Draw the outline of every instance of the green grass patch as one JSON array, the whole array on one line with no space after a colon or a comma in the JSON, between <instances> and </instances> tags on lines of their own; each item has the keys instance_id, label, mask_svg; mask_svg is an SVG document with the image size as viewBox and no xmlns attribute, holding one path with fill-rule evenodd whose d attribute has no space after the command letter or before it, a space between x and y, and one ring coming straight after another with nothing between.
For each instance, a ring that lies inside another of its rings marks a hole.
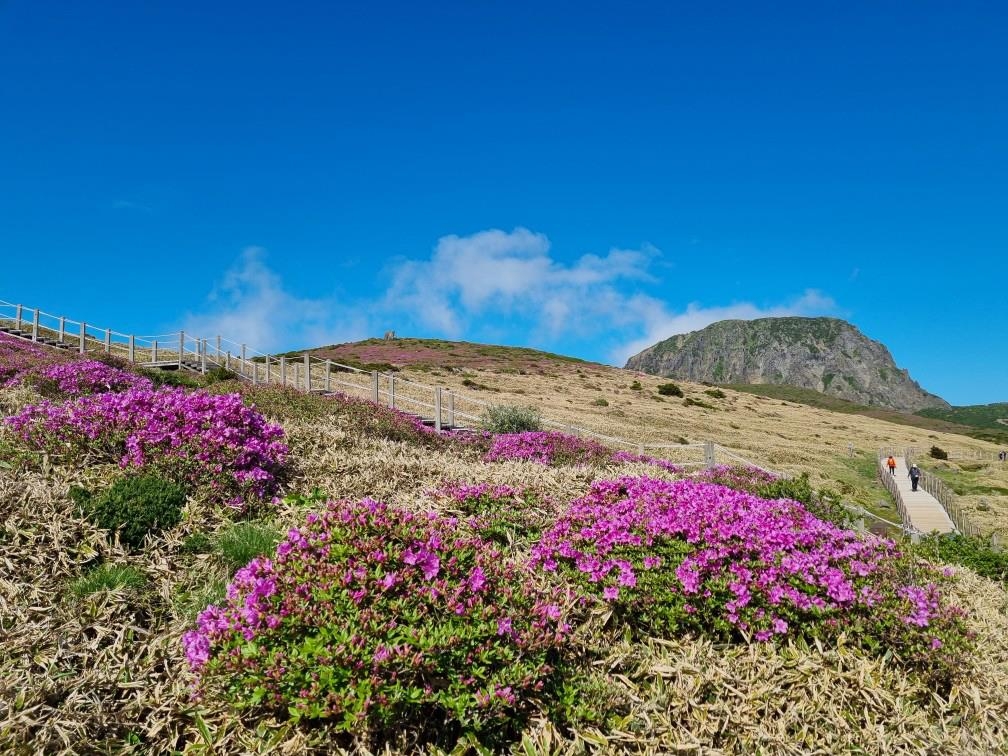
<instances>
[{"instance_id":1,"label":"green grass patch","mask_svg":"<svg viewBox=\"0 0 1008 756\"><path fill-rule=\"evenodd\" d=\"M239 569L256 557L272 555L281 537L279 530L269 523L244 522L232 525L219 536L217 543L217 551L224 564L232 571Z\"/></svg>"},{"instance_id":2,"label":"green grass patch","mask_svg":"<svg viewBox=\"0 0 1008 756\"><path fill-rule=\"evenodd\" d=\"M914 548L914 553L939 564L956 564L968 567L982 576L1001 582L1008 582L1008 553L997 551L991 548L989 543L983 539L956 534L933 535L925 536Z\"/></svg>"},{"instance_id":3,"label":"green grass patch","mask_svg":"<svg viewBox=\"0 0 1008 756\"><path fill-rule=\"evenodd\" d=\"M109 564L103 564L94 568L71 583L70 590L76 596L81 598L102 591L127 590L138 590L144 587L147 582L146 576L135 568L129 566Z\"/></svg>"}]
</instances>

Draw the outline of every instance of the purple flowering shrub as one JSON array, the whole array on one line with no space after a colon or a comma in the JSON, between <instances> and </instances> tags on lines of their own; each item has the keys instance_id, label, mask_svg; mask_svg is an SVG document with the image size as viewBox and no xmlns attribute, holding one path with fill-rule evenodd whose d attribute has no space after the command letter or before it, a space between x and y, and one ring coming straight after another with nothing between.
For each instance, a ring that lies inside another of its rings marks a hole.
<instances>
[{"instance_id":1,"label":"purple flowering shrub","mask_svg":"<svg viewBox=\"0 0 1008 756\"><path fill-rule=\"evenodd\" d=\"M45 367L61 364L67 360L68 356L0 332L0 388L14 386L20 384L25 377Z\"/></svg>"},{"instance_id":2,"label":"purple flowering shrub","mask_svg":"<svg viewBox=\"0 0 1008 756\"><path fill-rule=\"evenodd\" d=\"M972 645L962 610L944 603L938 587L943 575L900 554L891 540L862 536L816 518L794 500L764 500L749 493L694 480L663 481L644 477L595 482L587 495L575 501L532 550L532 564L574 580L584 593L606 602L639 634L664 636L691 631L722 640L747 639L766 641L782 636L829 637L848 632L850 641L878 654L888 651L942 685L953 677L960 657Z\"/></svg>"},{"instance_id":3,"label":"purple flowering shrub","mask_svg":"<svg viewBox=\"0 0 1008 756\"><path fill-rule=\"evenodd\" d=\"M509 460L526 460L545 465L565 465L588 464L609 459L611 455L611 450L597 442L553 431L530 431L521 433L493 435L490 441L490 446L484 457L485 462L493 462Z\"/></svg>"},{"instance_id":4,"label":"purple flowering shrub","mask_svg":"<svg viewBox=\"0 0 1008 756\"><path fill-rule=\"evenodd\" d=\"M32 378L32 382L43 395L51 397L76 397L98 393L126 391L133 388L149 390L153 389L153 383L150 379L96 360L79 360L46 366L38 370Z\"/></svg>"},{"instance_id":5,"label":"purple flowering shrub","mask_svg":"<svg viewBox=\"0 0 1008 756\"><path fill-rule=\"evenodd\" d=\"M512 460L526 460L549 466L578 465L599 465L611 462L624 463L644 463L663 468L674 473L682 472L681 468L670 461L625 451L615 451L596 441L554 431L527 431L529 432L486 435L481 441L486 447L483 461L492 462Z\"/></svg>"},{"instance_id":6,"label":"purple flowering shrub","mask_svg":"<svg viewBox=\"0 0 1008 756\"><path fill-rule=\"evenodd\" d=\"M237 572L222 606L208 606L182 641L201 694L220 696L238 705L287 714L295 720L327 720L336 730L383 739L384 733L406 733L411 741L456 738L463 733L506 733L538 707L554 662L570 631L563 618L566 595L556 589L536 588L526 566L507 559L495 545L463 529L456 519L407 511L365 499L359 503L329 502L320 514L308 514L304 528L291 529L272 560L259 558Z\"/></svg>"},{"instance_id":7,"label":"purple flowering shrub","mask_svg":"<svg viewBox=\"0 0 1008 756\"><path fill-rule=\"evenodd\" d=\"M717 465L699 471L692 476L694 480L726 486L734 489L756 493L761 487L775 482L779 480L778 476L756 467L740 465Z\"/></svg>"},{"instance_id":8,"label":"purple flowering shrub","mask_svg":"<svg viewBox=\"0 0 1008 756\"><path fill-rule=\"evenodd\" d=\"M668 460L654 457L649 455L640 454L623 451L616 451L611 454L612 461L620 463L643 463L664 469L672 473L678 474L683 472L683 468Z\"/></svg>"},{"instance_id":9,"label":"purple flowering shrub","mask_svg":"<svg viewBox=\"0 0 1008 756\"><path fill-rule=\"evenodd\" d=\"M288 453L281 427L267 423L260 413L244 405L239 395L213 395L203 391L187 392L182 389L161 389L134 388L124 392L87 395L61 404L46 401L29 407L4 421L25 444L58 458L119 463L123 468L150 469L189 488L201 487L210 499L241 510L250 499L260 499L273 493Z\"/></svg>"}]
</instances>

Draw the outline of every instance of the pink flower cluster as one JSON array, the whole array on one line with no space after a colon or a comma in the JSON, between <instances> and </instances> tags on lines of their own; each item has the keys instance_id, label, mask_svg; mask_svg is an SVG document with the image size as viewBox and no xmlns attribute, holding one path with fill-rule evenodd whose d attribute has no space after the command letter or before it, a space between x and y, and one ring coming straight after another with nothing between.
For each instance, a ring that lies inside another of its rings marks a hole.
<instances>
[{"instance_id":1,"label":"pink flower cluster","mask_svg":"<svg viewBox=\"0 0 1008 756\"><path fill-rule=\"evenodd\" d=\"M203 391L187 392L182 389L162 389L134 388L124 392L87 395L61 404L45 401L5 420L7 424L28 444L58 456L90 456L119 463L123 467L152 467L184 484L205 485L212 498L240 509L249 497L263 498L274 491L278 474L288 454L282 428L267 423L260 413L244 405L239 395L214 395Z\"/></svg>"},{"instance_id":2,"label":"pink flower cluster","mask_svg":"<svg viewBox=\"0 0 1008 756\"><path fill-rule=\"evenodd\" d=\"M0 387L8 387L20 384L24 377L44 367L64 362L69 356L8 335L0 332Z\"/></svg>"},{"instance_id":3,"label":"pink flower cluster","mask_svg":"<svg viewBox=\"0 0 1008 756\"><path fill-rule=\"evenodd\" d=\"M664 481L645 477L596 482L587 495L575 502L533 549L532 562L547 571L577 575L587 591L626 607L628 616L667 625L643 631L667 631L672 626L689 627L702 632L721 626L733 634L748 635L762 641L790 632L795 624L834 627L858 614L882 623L885 617L899 617L904 636L922 630L931 646L962 613L941 605L935 584L902 583L893 570L899 555L892 541L859 535L814 518L799 503L787 500L766 501L748 493L693 480Z\"/></svg>"},{"instance_id":4,"label":"pink flower cluster","mask_svg":"<svg viewBox=\"0 0 1008 756\"><path fill-rule=\"evenodd\" d=\"M52 365L39 370L39 374L41 378L53 381L57 390L61 393L71 397L108 392L119 392L131 389L153 390L153 382L148 378L107 365L102 362L91 360L82 360Z\"/></svg>"},{"instance_id":5,"label":"pink flower cluster","mask_svg":"<svg viewBox=\"0 0 1008 756\"><path fill-rule=\"evenodd\" d=\"M779 477L763 469L750 466L728 465L717 465L697 472L692 476L694 480L723 485L739 490L752 490L760 486L778 481Z\"/></svg>"},{"instance_id":6,"label":"pink flower cluster","mask_svg":"<svg viewBox=\"0 0 1008 756\"><path fill-rule=\"evenodd\" d=\"M305 527L291 529L272 559L256 559L234 576L224 605L207 607L183 641L189 665L198 675L202 689L216 689L247 704L252 691L259 691L254 701L304 718L331 718L350 730L390 716L439 710L475 723L503 716L538 693L549 670L548 655L564 643L571 628L563 621L565 593L532 588L525 567L506 559L495 545L462 531L454 519L414 513L366 499L360 503L330 502L321 513L307 515Z\"/></svg>"},{"instance_id":7,"label":"pink flower cluster","mask_svg":"<svg viewBox=\"0 0 1008 756\"><path fill-rule=\"evenodd\" d=\"M596 441L553 431L530 431L511 434L497 434L489 437L489 448L484 457L484 461L491 462L511 460L524 460L546 465L583 465L604 463L611 461L619 463L643 463L662 468L677 474L683 470L670 461L625 451L614 451Z\"/></svg>"}]
</instances>

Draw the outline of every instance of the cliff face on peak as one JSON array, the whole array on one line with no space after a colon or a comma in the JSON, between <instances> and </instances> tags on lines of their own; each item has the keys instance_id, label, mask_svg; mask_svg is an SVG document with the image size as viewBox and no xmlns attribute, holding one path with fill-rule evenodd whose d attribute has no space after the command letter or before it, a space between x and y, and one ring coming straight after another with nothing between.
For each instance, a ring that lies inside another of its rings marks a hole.
<instances>
[{"instance_id":1,"label":"cliff face on peak","mask_svg":"<svg viewBox=\"0 0 1008 756\"><path fill-rule=\"evenodd\" d=\"M627 361L626 368L657 375L718 384L775 384L797 386L862 404L910 412L931 407L949 407L945 400L922 389L906 370L897 367L888 349L879 342L868 338L853 325L835 318L780 317L751 320L729 320L717 322L701 330L673 336L644 350Z\"/></svg>"}]
</instances>

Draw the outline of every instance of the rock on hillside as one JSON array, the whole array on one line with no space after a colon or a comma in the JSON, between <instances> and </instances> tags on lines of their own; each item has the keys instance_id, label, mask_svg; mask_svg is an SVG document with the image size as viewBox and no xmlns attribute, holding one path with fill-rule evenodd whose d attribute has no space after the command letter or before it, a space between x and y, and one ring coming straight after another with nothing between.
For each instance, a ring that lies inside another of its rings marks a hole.
<instances>
[{"instance_id":1,"label":"rock on hillside","mask_svg":"<svg viewBox=\"0 0 1008 756\"><path fill-rule=\"evenodd\" d=\"M904 411L914 411L930 407L949 407L946 401L923 390L905 370L897 367L888 349L881 343L868 338L852 325L842 320L831 318L782 317L751 320L728 320L715 323L699 331L673 336L652 346L629 359L625 368L658 375L719 384L780 384L806 388L862 404Z\"/></svg>"}]
</instances>

